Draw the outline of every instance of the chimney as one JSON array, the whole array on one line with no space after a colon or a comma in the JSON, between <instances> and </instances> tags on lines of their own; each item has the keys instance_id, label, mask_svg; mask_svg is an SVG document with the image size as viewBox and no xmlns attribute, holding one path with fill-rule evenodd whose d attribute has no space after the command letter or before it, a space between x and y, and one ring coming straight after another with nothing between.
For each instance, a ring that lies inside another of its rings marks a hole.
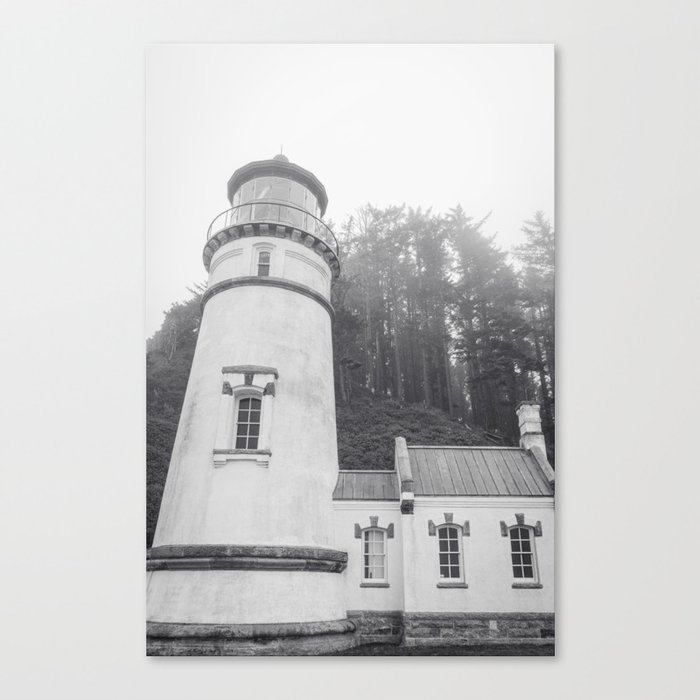
<instances>
[{"instance_id":1,"label":"chimney","mask_svg":"<svg viewBox=\"0 0 700 700\"><path fill-rule=\"evenodd\" d=\"M545 455L546 453L544 437L542 432L540 414L540 407L537 403L525 401L520 403L516 409L516 414L518 418L520 433L520 447L526 449L530 450L536 447L540 448Z\"/></svg>"}]
</instances>

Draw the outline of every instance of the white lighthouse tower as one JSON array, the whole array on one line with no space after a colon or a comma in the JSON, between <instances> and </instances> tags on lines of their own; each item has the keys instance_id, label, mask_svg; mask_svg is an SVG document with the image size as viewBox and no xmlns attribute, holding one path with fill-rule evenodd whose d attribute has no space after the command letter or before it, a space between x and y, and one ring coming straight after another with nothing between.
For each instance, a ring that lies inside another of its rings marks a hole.
<instances>
[{"instance_id":1,"label":"white lighthouse tower","mask_svg":"<svg viewBox=\"0 0 700 700\"><path fill-rule=\"evenodd\" d=\"M153 545L148 557L148 654L287 654L322 653L351 645L353 624L346 619L341 578L348 554L334 548L332 498L338 467L333 376L330 289L340 270L336 239L321 219L328 203L325 188L313 174L279 155L270 160L252 162L237 170L227 184L231 208L216 217L209 228L203 259L210 276L202 302L202 320L175 441Z\"/></svg>"}]
</instances>

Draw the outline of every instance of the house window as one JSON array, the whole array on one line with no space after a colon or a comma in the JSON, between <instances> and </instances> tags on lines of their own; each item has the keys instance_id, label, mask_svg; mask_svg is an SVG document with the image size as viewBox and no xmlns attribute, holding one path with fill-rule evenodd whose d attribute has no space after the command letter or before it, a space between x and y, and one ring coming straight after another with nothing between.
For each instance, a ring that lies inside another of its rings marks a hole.
<instances>
[{"instance_id":1,"label":"house window","mask_svg":"<svg viewBox=\"0 0 700 700\"><path fill-rule=\"evenodd\" d=\"M439 557L439 562L440 580L462 581L461 551L460 545L461 535L459 528L455 526L443 526L438 529Z\"/></svg>"},{"instance_id":2,"label":"house window","mask_svg":"<svg viewBox=\"0 0 700 700\"><path fill-rule=\"evenodd\" d=\"M250 449L254 450L258 448L258 443L260 430L261 400L257 398L249 397L239 399L236 426L236 438L235 449Z\"/></svg>"},{"instance_id":3,"label":"house window","mask_svg":"<svg viewBox=\"0 0 700 700\"><path fill-rule=\"evenodd\" d=\"M379 581L386 581L387 577L386 572L386 542L385 531L380 529L366 529L363 533L363 580L376 582Z\"/></svg>"},{"instance_id":4,"label":"house window","mask_svg":"<svg viewBox=\"0 0 700 700\"><path fill-rule=\"evenodd\" d=\"M269 276L270 272L270 268L271 254L269 251L260 251L258 255L258 265L257 276Z\"/></svg>"},{"instance_id":5,"label":"house window","mask_svg":"<svg viewBox=\"0 0 700 700\"><path fill-rule=\"evenodd\" d=\"M535 556L531 528L522 526L511 527L509 532L510 536L511 556L513 575L514 579L521 581L536 581L536 571Z\"/></svg>"}]
</instances>

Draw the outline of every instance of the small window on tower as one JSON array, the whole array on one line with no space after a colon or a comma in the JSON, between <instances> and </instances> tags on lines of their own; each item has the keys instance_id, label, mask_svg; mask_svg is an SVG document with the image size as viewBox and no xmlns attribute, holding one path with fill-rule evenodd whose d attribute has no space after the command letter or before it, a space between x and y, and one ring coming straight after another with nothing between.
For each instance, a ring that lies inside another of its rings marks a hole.
<instances>
[{"instance_id":1,"label":"small window on tower","mask_svg":"<svg viewBox=\"0 0 700 700\"><path fill-rule=\"evenodd\" d=\"M270 272L270 264L271 256L270 252L266 251L261 251L258 256L258 276L269 276Z\"/></svg>"}]
</instances>

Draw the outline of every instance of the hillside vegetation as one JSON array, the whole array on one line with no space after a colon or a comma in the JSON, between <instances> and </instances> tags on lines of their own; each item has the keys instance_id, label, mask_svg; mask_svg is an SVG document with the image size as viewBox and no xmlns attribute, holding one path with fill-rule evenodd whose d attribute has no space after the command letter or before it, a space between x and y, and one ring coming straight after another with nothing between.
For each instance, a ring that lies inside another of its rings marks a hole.
<instances>
[{"instance_id":1,"label":"hillside vegetation","mask_svg":"<svg viewBox=\"0 0 700 700\"><path fill-rule=\"evenodd\" d=\"M457 420L452 420L443 410L416 405L402 404L395 400L373 396L365 391L360 397L354 398L349 405L337 400L336 413L338 440L339 464L341 469L392 469L394 465L394 437L405 437L409 445L487 445L490 438L480 431L472 430Z\"/></svg>"}]
</instances>

